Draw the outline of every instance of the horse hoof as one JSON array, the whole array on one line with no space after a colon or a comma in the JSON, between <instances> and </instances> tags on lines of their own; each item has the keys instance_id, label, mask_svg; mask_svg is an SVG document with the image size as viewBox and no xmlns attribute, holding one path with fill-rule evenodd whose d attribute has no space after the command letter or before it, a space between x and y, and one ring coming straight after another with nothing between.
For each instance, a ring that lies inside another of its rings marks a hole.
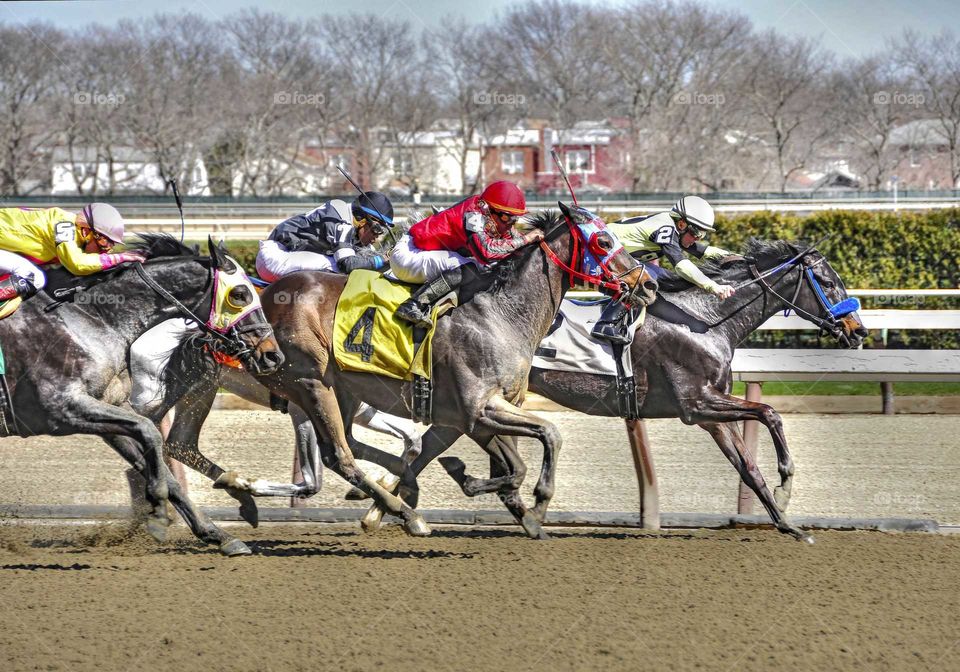
<instances>
[{"instance_id":1,"label":"horse hoof","mask_svg":"<svg viewBox=\"0 0 960 672\"><path fill-rule=\"evenodd\" d=\"M244 543L238 539L230 539L229 541L223 542L220 546L220 550L221 554L227 557L236 557L240 556L251 555L252 553L251 549Z\"/></svg>"},{"instance_id":2,"label":"horse hoof","mask_svg":"<svg viewBox=\"0 0 960 672\"><path fill-rule=\"evenodd\" d=\"M148 518L146 522L146 531L158 542L162 543L166 541L169 524L169 520L166 516L160 517L162 518L152 517Z\"/></svg>"},{"instance_id":3,"label":"horse hoof","mask_svg":"<svg viewBox=\"0 0 960 672\"><path fill-rule=\"evenodd\" d=\"M214 482L213 487L217 489L235 490L239 492L248 492L250 489L250 482L246 479L242 477L236 471L228 471L220 475Z\"/></svg>"},{"instance_id":4,"label":"horse hoof","mask_svg":"<svg viewBox=\"0 0 960 672\"><path fill-rule=\"evenodd\" d=\"M528 513L534 517L538 522L542 524L544 522L546 514L546 508L545 504L541 503L529 509Z\"/></svg>"},{"instance_id":5,"label":"horse hoof","mask_svg":"<svg viewBox=\"0 0 960 672\"><path fill-rule=\"evenodd\" d=\"M369 498L369 495L368 495L358 488L352 486L347 492L344 497L345 500L350 501L361 501Z\"/></svg>"},{"instance_id":6,"label":"horse hoof","mask_svg":"<svg viewBox=\"0 0 960 672\"><path fill-rule=\"evenodd\" d=\"M798 540L804 542L809 545L815 545L815 539L813 535L805 533L798 537Z\"/></svg>"},{"instance_id":7,"label":"horse hoof","mask_svg":"<svg viewBox=\"0 0 960 672\"><path fill-rule=\"evenodd\" d=\"M368 511L361 520L361 526L364 532L369 533L373 533L380 529L384 512L380 506L375 504Z\"/></svg>"},{"instance_id":8,"label":"horse hoof","mask_svg":"<svg viewBox=\"0 0 960 672\"><path fill-rule=\"evenodd\" d=\"M405 520L403 524L403 528L408 535L416 537L425 537L431 535L431 530L423 518L418 514L414 514L409 520Z\"/></svg>"},{"instance_id":9,"label":"horse hoof","mask_svg":"<svg viewBox=\"0 0 960 672\"><path fill-rule=\"evenodd\" d=\"M528 510L521 519L520 522L526 533L531 539L540 540L547 540L551 538L543 528L539 520Z\"/></svg>"}]
</instances>

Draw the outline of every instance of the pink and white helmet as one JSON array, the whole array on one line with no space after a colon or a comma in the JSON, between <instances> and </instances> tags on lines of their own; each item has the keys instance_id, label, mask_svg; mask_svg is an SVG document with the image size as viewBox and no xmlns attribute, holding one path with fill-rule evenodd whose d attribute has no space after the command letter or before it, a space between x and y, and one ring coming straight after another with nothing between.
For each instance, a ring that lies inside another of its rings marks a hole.
<instances>
[{"instance_id":1,"label":"pink and white helmet","mask_svg":"<svg viewBox=\"0 0 960 672\"><path fill-rule=\"evenodd\" d=\"M124 220L118 210L111 205L104 203L92 203L83 208L82 213L87 223L93 230L118 244L122 243L124 238Z\"/></svg>"}]
</instances>

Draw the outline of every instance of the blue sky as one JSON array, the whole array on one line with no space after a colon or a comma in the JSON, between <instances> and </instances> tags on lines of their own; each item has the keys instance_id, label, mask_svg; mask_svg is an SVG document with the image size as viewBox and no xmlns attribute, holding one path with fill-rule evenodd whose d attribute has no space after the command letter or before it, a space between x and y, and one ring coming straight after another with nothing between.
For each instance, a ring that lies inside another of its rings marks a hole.
<instances>
[{"instance_id":1,"label":"blue sky","mask_svg":"<svg viewBox=\"0 0 960 672\"><path fill-rule=\"evenodd\" d=\"M276 0L270 2L245 0L78 0L63 2L0 2L0 20L13 23L41 19L65 27L74 27L93 22L110 23L123 18L137 18L165 11L194 11L216 19L244 7L257 7L293 17L307 17L327 13L370 12L432 25L443 15L454 14L481 21L488 19L521 0L473 0L467 3L455 0ZM955 0L705 0L708 4L727 9L736 9L747 15L760 28L776 28L783 32L822 38L824 45L842 56L859 55L882 49L886 37L897 34L907 27L923 33L937 32L943 27L960 26L960 3ZM595 4L623 4L623 0L597 0Z\"/></svg>"}]
</instances>

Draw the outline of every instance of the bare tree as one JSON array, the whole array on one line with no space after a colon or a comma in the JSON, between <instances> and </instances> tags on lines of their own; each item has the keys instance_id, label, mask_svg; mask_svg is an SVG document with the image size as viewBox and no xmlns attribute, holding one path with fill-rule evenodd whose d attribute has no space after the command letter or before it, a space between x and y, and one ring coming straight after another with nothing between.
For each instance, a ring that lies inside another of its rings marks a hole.
<instances>
[{"instance_id":1,"label":"bare tree","mask_svg":"<svg viewBox=\"0 0 960 672\"><path fill-rule=\"evenodd\" d=\"M827 100L821 81L832 68L832 54L821 49L817 43L805 38L784 36L773 31L768 31L756 37L751 44L751 58L743 72L742 89L753 124L750 130L768 145L775 166L779 191L785 191L791 177L812 165L825 145L833 139L833 125L830 120L834 101Z\"/></svg>"},{"instance_id":2,"label":"bare tree","mask_svg":"<svg viewBox=\"0 0 960 672\"><path fill-rule=\"evenodd\" d=\"M64 62L54 49L64 43L64 33L48 25L37 22L18 27L0 26L0 112L4 120L0 127L0 193L11 196L19 196L44 186L49 180L49 156L47 150L50 141L56 134L55 125L51 123L51 111L58 101L55 75Z\"/></svg>"},{"instance_id":3,"label":"bare tree","mask_svg":"<svg viewBox=\"0 0 960 672\"><path fill-rule=\"evenodd\" d=\"M956 188L960 183L960 39L950 31L945 31L935 36L926 38L907 30L902 37L892 43L897 61L905 70L912 83L923 92L925 110L936 122L937 134L947 148L952 186Z\"/></svg>"}]
</instances>

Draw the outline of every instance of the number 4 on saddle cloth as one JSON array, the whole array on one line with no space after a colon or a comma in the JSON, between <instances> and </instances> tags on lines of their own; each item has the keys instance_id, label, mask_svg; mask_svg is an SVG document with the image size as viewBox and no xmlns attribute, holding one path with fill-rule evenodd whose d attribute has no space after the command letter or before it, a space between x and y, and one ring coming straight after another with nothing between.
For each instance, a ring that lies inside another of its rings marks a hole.
<instances>
[{"instance_id":1,"label":"number 4 on saddle cloth","mask_svg":"<svg viewBox=\"0 0 960 672\"><path fill-rule=\"evenodd\" d=\"M397 379L411 381L418 376L429 380L431 371L430 348L435 326L421 332L423 337L415 339L414 325L394 319L393 314L397 307L411 296L416 287L387 279L377 271L357 270L349 274L347 283L338 301L334 329L334 353L337 363L342 370L371 373ZM437 304L433 314L434 326L439 316L456 305L456 293L452 294Z\"/></svg>"}]
</instances>

